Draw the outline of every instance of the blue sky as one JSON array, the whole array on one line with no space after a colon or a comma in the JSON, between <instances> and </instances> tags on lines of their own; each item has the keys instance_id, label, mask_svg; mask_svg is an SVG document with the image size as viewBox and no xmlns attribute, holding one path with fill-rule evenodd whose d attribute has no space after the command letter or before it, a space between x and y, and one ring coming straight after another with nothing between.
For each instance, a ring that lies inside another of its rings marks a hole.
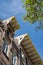
<instances>
[{"instance_id":1,"label":"blue sky","mask_svg":"<svg viewBox=\"0 0 43 65\"><path fill-rule=\"evenodd\" d=\"M20 25L20 29L15 32L15 36L22 35L20 34L28 33L32 42L34 45L39 54L43 61L43 29L42 29L38 31L35 30L36 25L37 25L39 24L34 24L34 25L29 23L28 21L26 22L24 22L24 19L23 21L22 16L26 13L24 8L23 7L22 8L23 4L21 0L0 0L0 18L3 20L8 18L12 16L15 16L17 20Z\"/></svg>"}]
</instances>

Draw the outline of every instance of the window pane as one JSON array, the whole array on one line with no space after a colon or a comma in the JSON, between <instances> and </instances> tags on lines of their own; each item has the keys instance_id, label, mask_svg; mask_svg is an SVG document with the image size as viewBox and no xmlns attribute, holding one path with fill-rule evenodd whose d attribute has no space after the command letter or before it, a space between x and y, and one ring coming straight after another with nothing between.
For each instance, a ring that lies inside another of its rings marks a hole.
<instances>
[{"instance_id":1,"label":"window pane","mask_svg":"<svg viewBox=\"0 0 43 65\"><path fill-rule=\"evenodd\" d=\"M3 48L3 52L7 55L8 49L8 44L5 40L4 43Z\"/></svg>"},{"instance_id":2,"label":"window pane","mask_svg":"<svg viewBox=\"0 0 43 65\"><path fill-rule=\"evenodd\" d=\"M13 65L17 65L17 56L12 55L14 56L12 56L12 61Z\"/></svg>"},{"instance_id":3,"label":"window pane","mask_svg":"<svg viewBox=\"0 0 43 65\"><path fill-rule=\"evenodd\" d=\"M4 53L6 53L7 55L8 45L6 44L4 49Z\"/></svg>"}]
</instances>

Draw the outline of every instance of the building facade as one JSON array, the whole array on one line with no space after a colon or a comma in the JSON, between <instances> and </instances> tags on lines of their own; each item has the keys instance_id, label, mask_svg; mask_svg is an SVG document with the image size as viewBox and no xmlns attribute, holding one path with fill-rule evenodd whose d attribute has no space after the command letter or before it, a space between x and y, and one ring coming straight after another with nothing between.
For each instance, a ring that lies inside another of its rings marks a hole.
<instances>
[{"instance_id":1,"label":"building facade","mask_svg":"<svg viewBox=\"0 0 43 65\"><path fill-rule=\"evenodd\" d=\"M0 20L0 65L43 65L43 63L41 59L33 45L30 39L30 38L27 33L19 36L18 37L14 37L15 34L13 33L20 28L19 24L18 24L16 19L14 18L16 17L12 17L8 19L3 21L2 23Z\"/></svg>"}]
</instances>

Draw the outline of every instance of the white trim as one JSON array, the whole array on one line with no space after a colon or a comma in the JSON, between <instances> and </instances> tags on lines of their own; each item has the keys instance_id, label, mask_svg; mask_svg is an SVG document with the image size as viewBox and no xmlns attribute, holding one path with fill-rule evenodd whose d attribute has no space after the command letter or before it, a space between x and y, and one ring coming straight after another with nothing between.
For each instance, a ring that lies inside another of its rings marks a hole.
<instances>
[{"instance_id":1,"label":"white trim","mask_svg":"<svg viewBox=\"0 0 43 65\"><path fill-rule=\"evenodd\" d=\"M20 45L20 44L24 38L24 37L28 35L27 33L25 34L24 34L20 36L14 38L14 40L18 40L18 43L16 44Z\"/></svg>"}]
</instances>

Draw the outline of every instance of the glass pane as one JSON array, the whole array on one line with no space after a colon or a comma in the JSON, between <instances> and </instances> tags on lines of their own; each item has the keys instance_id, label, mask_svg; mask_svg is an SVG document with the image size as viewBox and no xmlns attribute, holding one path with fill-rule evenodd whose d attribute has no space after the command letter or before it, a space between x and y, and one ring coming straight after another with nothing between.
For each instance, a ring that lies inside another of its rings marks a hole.
<instances>
[{"instance_id":1,"label":"glass pane","mask_svg":"<svg viewBox=\"0 0 43 65\"><path fill-rule=\"evenodd\" d=\"M17 63L17 56L12 55L14 56L12 56L12 61L13 65L16 65Z\"/></svg>"},{"instance_id":2,"label":"glass pane","mask_svg":"<svg viewBox=\"0 0 43 65\"><path fill-rule=\"evenodd\" d=\"M13 64L15 65L16 59L16 57L13 57Z\"/></svg>"},{"instance_id":3,"label":"glass pane","mask_svg":"<svg viewBox=\"0 0 43 65\"><path fill-rule=\"evenodd\" d=\"M8 48L8 44L7 41L4 41L3 50L3 52L7 55Z\"/></svg>"}]
</instances>

